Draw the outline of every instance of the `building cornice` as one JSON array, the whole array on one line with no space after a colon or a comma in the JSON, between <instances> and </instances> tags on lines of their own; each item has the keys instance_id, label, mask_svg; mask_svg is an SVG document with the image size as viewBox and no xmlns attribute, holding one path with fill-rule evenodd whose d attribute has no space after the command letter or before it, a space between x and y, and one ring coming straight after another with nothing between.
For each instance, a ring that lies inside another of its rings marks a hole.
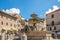
<instances>
[{"instance_id":1,"label":"building cornice","mask_svg":"<svg viewBox=\"0 0 60 40\"><path fill-rule=\"evenodd\" d=\"M60 11L60 9L59 9L57 10L56 10L52 12L46 14L46 15L57 12L58 11Z\"/></svg>"},{"instance_id":2,"label":"building cornice","mask_svg":"<svg viewBox=\"0 0 60 40\"><path fill-rule=\"evenodd\" d=\"M0 14L8 16L14 19L18 19L17 18L10 15L2 11L0 11Z\"/></svg>"}]
</instances>

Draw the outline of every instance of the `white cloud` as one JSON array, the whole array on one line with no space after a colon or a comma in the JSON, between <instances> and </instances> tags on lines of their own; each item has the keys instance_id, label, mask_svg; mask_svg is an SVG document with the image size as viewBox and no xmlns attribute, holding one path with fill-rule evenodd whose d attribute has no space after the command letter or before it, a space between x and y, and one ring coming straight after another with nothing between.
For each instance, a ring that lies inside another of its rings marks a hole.
<instances>
[{"instance_id":1,"label":"white cloud","mask_svg":"<svg viewBox=\"0 0 60 40\"><path fill-rule=\"evenodd\" d=\"M8 9L4 10L4 8L2 11L8 14L18 14L19 16L20 11L18 8L10 8L12 9ZM25 20L25 18L21 17L21 14L20 17L23 19L21 20Z\"/></svg>"},{"instance_id":2,"label":"white cloud","mask_svg":"<svg viewBox=\"0 0 60 40\"><path fill-rule=\"evenodd\" d=\"M53 9L48 9L50 10L46 11L46 15L47 14L54 11L59 9L59 7L55 5L54 4Z\"/></svg>"},{"instance_id":3,"label":"white cloud","mask_svg":"<svg viewBox=\"0 0 60 40\"><path fill-rule=\"evenodd\" d=\"M21 11L17 8L12 8L10 9L2 10L2 11L7 13L10 14L19 14L20 12Z\"/></svg>"},{"instance_id":4,"label":"white cloud","mask_svg":"<svg viewBox=\"0 0 60 40\"><path fill-rule=\"evenodd\" d=\"M57 1L60 2L60 0Z\"/></svg>"},{"instance_id":5,"label":"white cloud","mask_svg":"<svg viewBox=\"0 0 60 40\"><path fill-rule=\"evenodd\" d=\"M21 17L23 21L24 19L25 21L25 18Z\"/></svg>"}]
</instances>

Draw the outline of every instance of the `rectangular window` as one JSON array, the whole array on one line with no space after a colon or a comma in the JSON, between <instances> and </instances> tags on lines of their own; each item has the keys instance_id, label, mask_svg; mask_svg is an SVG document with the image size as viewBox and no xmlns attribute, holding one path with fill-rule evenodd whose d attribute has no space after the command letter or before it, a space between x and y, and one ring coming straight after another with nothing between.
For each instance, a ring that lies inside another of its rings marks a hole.
<instances>
[{"instance_id":1,"label":"rectangular window","mask_svg":"<svg viewBox=\"0 0 60 40\"><path fill-rule=\"evenodd\" d=\"M52 21L52 26L54 26L54 21Z\"/></svg>"},{"instance_id":2,"label":"rectangular window","mask_svg":"<svg viewBox=\"0 0 60 40\"><path fill-rule=\"evenodd\" d=\"M8 25L8 23L5 24Z\"/></svg>"},{"instance_id":3,"label":"rectangular window","mask_svg":"<svg viewBox=\"0 0 60 40\"><path fill-rule=\"evenodd\" d=\"M5 18L8 19L8 17Z\"/></svg>"},{"instance_id":4,"label":"rectangular window","mask_svg":"<svg viewBox=\"0 0 60 40\"><path fill-rule=\"evenodd\" d=\"M1 15L1 18L3 18L3 15Z\"/></svg>"},{"instance_id":5,"label":"rectangular window","mask_svg":"<svg viewBox=\"0 0 60 40\"><path fill-rule=\"evenodd\" d=\"M10 24L11 26L13 25L11 24Z\"/></svg>"},{"instance_id":6,"label":"rectangular window","mask_svg":"<svg viewBox=\"0 0 60 40\"><path fill-rule=\"evenodd\" d=\"M16 27L15 23L14 26L15 27Z\"/></svg>"},{"instance_id":7,"label":"rectangular window","mask_svg":"<svg viewBox=\"0 0 60 40\"><path fill-rule=\"evenodd\" d=\"M48 24L45 26L50 26Z\"/></svg>"},{"instance_id":8,"label":"rectangular window","mask_svg":"<svg viewBox=\"0 0 60 40\"><path fill-rule=\"evenodd\" d=\"M3 21L1 23L3 26Z\"/></svg>"},{"instance_id":9,"label":"rectangular window","mask_svg":"<svg viewBox=\"0 0 60 40\"><path fill-rule=\"evenodd\" d=\"M52 30L50 26L50 32Z\"/></svg>"},{"instance_id":10,"label":"rectangular window","mask_svg":"<svg viewBox=\"0 0 60 40\"><path fill-rule=\"evenodd\" d=\"M54 18L54 14L52 14L51 17Z\"/></svg>"},{"instance_id":11,"label":"rectangular window","mask_svg":"<svg viewBox=\"0 0 60 40\"><path fill-rule=\"evenodd\" d=\"M54 30L56 30L56 27L54 27Z\"/></svg>"},{"instance_id":12,"label":"rectangular window","mask_svg":"<svg viewBox=\"0 0 60 40\"><path fill-rule=\"evenodd\" d=\"M60 24L60 22L57 23Z\"/></svg>"}]
</instances>

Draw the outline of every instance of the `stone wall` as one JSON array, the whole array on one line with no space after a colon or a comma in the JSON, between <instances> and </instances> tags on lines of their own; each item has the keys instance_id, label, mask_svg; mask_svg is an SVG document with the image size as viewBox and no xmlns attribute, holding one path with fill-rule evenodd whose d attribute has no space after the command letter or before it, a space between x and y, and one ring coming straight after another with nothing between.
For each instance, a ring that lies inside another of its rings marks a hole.
<instances>
[{"instance_id":1,"label":"stone wall","mask_svg":"<svg viewBox=\"0 0 60 40\"><path fill-rule=\"evenodd\" d=\"M26 33L28 40L42 40L48 38L46 37L51 37L51 34L49 32L43 31L31 31L27 33Z\"/></svg>"}]
</instances>

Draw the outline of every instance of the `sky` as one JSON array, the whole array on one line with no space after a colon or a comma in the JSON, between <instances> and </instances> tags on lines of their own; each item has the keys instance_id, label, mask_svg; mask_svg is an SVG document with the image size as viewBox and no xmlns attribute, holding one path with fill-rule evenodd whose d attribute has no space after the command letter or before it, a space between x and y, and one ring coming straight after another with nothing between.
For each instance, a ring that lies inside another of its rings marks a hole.
<instances>
[{"instance_id":1,"label":"sky","mask_svg":"<svg viewBox=\"0 0 60 40\"><path fill-rule=\"evenodd\" d=\"M39 18L45 18L46 17L45 14L53 11L60 8L60 0L0 0L0 10L3 10L4 12L11 13L16 13L23 17L23 18L28 19L29 19L31 14L34 13L36 13L37 14Z\"/></svg>"}]
</instances>

